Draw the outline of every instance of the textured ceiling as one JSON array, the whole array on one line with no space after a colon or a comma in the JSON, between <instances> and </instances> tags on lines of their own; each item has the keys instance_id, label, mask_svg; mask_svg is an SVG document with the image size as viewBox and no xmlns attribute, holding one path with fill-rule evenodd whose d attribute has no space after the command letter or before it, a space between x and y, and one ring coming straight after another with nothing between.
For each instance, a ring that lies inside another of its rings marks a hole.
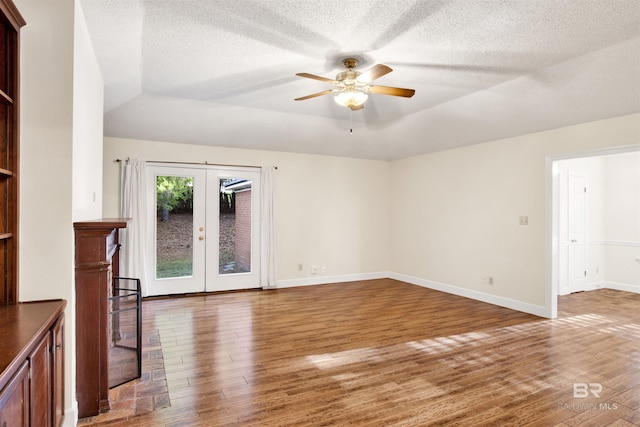
<instances>
[{"instance_id":1,"label":"textured ceiling","mask_svg":"<svg viewBox=\"0 0 640 427\"><path fill-rule=\"evenodd\" d=\"M323 154L388 160L611 117L640 112L640 2L636 0L424 0L354 0L348 1L242 0L80 0L105 82L105 135L183 143ZM371 94L364 110L353 112L334 103L331 95L297 102L292 99L331 88L327 83L294 76L301 71L332 78L342 69L341 60L349 55L357 57L362 71L379 62L395 69L374 83L417 89L413 99Z\"/></svg>"}]
</instances>

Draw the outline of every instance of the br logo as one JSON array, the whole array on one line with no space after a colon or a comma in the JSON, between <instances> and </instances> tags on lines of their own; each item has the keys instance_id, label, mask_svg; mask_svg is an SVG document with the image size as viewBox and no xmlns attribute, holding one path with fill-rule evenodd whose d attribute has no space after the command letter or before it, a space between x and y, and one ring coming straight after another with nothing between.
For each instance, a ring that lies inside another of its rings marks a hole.
<instances>
[{"instance_id":1,"label":"br logo","mask_svg":"<svg viewBox=\"0 0 640 427\"><path fill-rule=\"evenodd\" d=\"M597 398L599 398L603 388L600 383L573 383L573 398L585 398L589 397L590 393Z\"/></svg>"}]
</instances>

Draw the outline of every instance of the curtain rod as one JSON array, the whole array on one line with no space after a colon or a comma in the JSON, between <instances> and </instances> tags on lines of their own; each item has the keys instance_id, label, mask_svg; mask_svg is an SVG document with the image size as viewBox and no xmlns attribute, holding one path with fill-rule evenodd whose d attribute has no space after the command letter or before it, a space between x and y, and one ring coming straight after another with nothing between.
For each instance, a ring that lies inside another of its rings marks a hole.
<instances>
[{"instance_id":1,"label":"curtain rod","mask_svg":"<svg viewBox=\"0 0 640 427\"><path fill-rule=\"evenodd\" d=\"M196 165L222 166L225 167L245 167L262 168L262 166L246 165L228 164L224 164L210 163L206 161L204 163L200 162L186 162L164 161L145 161L148 163L160 163L173 164ZM122 162L122 159L115 159L115 162L118 163ZM131 159L127 158L123 161L128 161ZM275 167L276 171L278 168L276 165Z\"/></svg>"}]
</instances>

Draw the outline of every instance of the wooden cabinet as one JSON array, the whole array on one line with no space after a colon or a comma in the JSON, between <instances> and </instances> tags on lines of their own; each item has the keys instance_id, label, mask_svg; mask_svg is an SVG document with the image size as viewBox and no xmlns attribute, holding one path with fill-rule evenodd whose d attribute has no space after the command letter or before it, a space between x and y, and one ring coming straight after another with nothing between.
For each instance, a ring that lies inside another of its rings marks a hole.
<instances>
[{"instance_id":1,"label":"wooden cabinet","mask_svg":"<svg viewBox=\"0 0 640 427\"><path fill-rule=\"evenodd\" d=\"M51 329L52 343L52 347L51 351L52 355L51 365L53 371L51 376L52 382L52 414L53 426L60 426L64 416L64 329L64 316L60 316Z\"/></svg>"},{"instance_id":2,"label":"wooden cabinet","mask_svg":"<svg viewBox=\"0 0 640 427\"><path fill-rule=\"evenodd\" d=\"M28 375L29 366L27 361L24 361L18 370L0 394L0 426L5 427L22 426L29 427L29 380Z\"/></svg>"},{"instance_id":3,"label":"wooden cabinet","mask_svg":"<svg viewBox=\"0 0 640 427\"><path fill-rule=\"evenodd\" d=\"M29 358L30 376L30 382L31 384L29 397L30 417L31 424L35 426L51 426L52 404L51 406L52 388L52 375L50 355L51 343L51 334L47 334L41 340Z\"/></svg>"},{"instance_id":4,"label":"wooden cabinet","mask_svg":"<svg viewBox=\"0 0 640 427\"><path fill-rule=\"evenodd\" d=\"M76 328L76 396L78 403L78 417L83 418L97 415L110 409L108 381L109 327L108 323L109 299L113 276L119 274L119 253L118 230L127 226L128 219L115 218L74 223L75 241Z\"/></svg>"},{"instance_id":5,"label":"wooden cabinet","mask_svg":"<svg viewBox=\"0 0 640 427\"><path fill-rule=\"evenodd\" d=\"M64 309L67 303L62 300L23 303L0 308L0 340L2 347L0 354L0 427L26 426L59 427L62 423L64 412L64 346L63 342L64 330Z\"/></svg>"}]
</instances>

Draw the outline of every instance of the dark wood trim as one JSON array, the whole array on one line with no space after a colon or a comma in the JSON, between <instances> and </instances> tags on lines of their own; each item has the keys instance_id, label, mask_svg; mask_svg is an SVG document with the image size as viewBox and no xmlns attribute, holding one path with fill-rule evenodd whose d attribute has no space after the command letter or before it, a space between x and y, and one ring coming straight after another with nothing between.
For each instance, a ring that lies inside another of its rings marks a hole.
<instances>
[{"instance_id":1,"label":"dark wood trim","mask_svg":"<svg viewBox=\"0 0 640 427\"><path fill-rule=\"evenodd\" d=\"M13 300L17 302L20 279L19 266L20 259L19 253L20 204L20 143L21 139L20 126L20 87L21 81L19 65L21 62L21 43L20 32L16 33L15 54L17 69L14 78L14 83L16 87L13 97L15 107L14 118L15 123L14 130L14 135L15 143L13 148L14 162L13 171L16 177L14 185L15 197L14 195L15 204L13 237L14 241L13 246L15 253L13 256L15 261L14 282L14 293ZM10 12L18 25L25 26L26 22L12 2L13 8Z\"/></svg>"},{"instance_id":2,"label":"dark wood trim","mask_svg":"<svg viewBox=\"0 0 640 427\"><path fill-rule=\"evenodd\" d=\"M74 230L100 230L104 231L108 229L119 228L125 228L130 223L131 219L127 218L102 218L104 219L99 219L87 221L77 222L74 223Z\"/></svg>"},{"instance_id":3,"label":"dark wood trim","mask_svg":"<svg viewBox=\"0 0 640 427\"><path fill-rule=\"evenodd\" d=\"M21 27L26 26L26 22L15 5L11 0L0 0L0 10L11 24L17 32Z\"/></svg>"}]
</instances>

